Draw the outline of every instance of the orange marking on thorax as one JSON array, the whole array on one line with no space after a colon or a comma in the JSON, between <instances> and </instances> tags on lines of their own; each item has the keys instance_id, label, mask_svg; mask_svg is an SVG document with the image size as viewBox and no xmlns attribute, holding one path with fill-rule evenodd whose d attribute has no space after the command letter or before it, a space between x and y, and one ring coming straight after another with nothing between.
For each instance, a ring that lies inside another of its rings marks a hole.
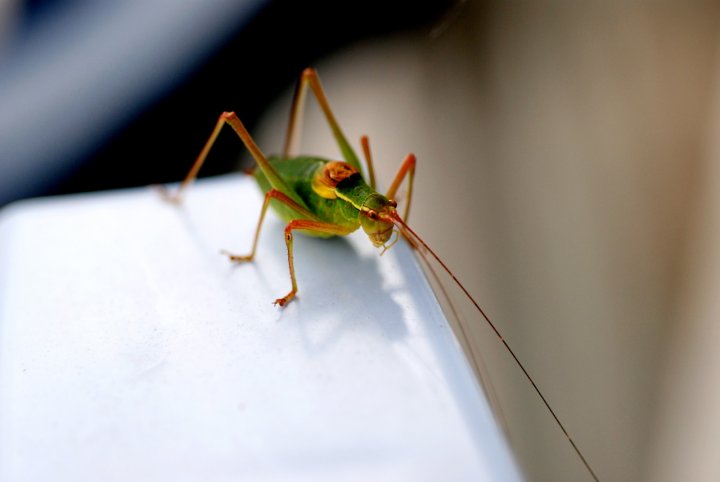
<instances>
[{"instance_id":1,"label":"orange marking on thorax","mask_svg":"<svg viewBox=\"0 0 720 482\"><path fill-rule=\"evenodd\" d=\"M327 163L315 173L312 182L313 191L323 198L329 199L333 199L337 198L336 187L343 180L358 172L353 166L346 162L336 161L332 161Z\"/></svg>"}]
</instances>

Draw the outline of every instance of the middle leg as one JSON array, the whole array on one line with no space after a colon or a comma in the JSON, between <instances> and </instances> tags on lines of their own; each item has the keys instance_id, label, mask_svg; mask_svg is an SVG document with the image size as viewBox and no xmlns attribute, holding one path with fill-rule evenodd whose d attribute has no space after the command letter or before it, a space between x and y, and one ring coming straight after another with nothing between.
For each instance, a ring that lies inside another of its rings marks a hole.
<instances>
[{"instance_id":1,"label":"middle leg","mask_svg":"<svg viewBox=\"0 0 720 482\"><path fill-rule=\"evenodd\" d=\"M285 195L276 189L272 189L266 193L259 220L257 226L251 251L249 255L241 255L233 254L222 249L221 253L227 255L231 261L238 262L248 262L253 260L257 247L259 236L264 218L267 210L272 199L276 199L292 209L301 216L311 219L318 219L314 214Z\"/></svg>"}]
</instances>

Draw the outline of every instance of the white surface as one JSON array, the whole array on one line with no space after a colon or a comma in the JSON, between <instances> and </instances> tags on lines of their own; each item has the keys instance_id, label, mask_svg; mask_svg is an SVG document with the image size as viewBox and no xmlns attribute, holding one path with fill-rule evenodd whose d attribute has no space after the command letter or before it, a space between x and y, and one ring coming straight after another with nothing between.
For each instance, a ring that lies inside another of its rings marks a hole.
<instances>
[{"instance_id":1,"label":"white surface","mask_svg":"<svg viewBox=\"0 0 720 482\"><path fill-rule=\"evenodd\" d=\"M220 247L243 253L249 249L262 198L249 177L230 176L198 183L179 209L161 202L150 189L22 202L9 208L0 217L0 480L413 480L520 480L518 469L460 350L410 251L402 242L380 258L361 232L346 239L323 240L297 236L295 253L300 298L281 311L270 302L290 289L281 222L268 214L255 263L235 267L217 253Z\"/></svg>"}]
</instances>

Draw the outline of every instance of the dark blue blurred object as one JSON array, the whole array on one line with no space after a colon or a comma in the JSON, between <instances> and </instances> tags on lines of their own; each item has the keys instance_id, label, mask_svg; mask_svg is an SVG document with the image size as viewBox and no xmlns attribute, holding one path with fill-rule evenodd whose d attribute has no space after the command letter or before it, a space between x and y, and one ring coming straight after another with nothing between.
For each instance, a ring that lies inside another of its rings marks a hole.
<instances>
[{"instance_id":1,"label":"dark blue blurred object","mask_svg":"<svg viewBox=\"0 0 720 482\"><path fill-rule=\"evenodd\" d=\"M33 0L16 39L0 59L0 205L24 197L140 185L179 180L198 151L220 112L234 109L251 128L270 100L296 80L300 70L338 47L362 38L427 24L447 10L453 0L426 2L399 1L391 3L375 0L360 2L317 2L246 0L130 0L119 2ZM223 155L223 143L204 174L215 174L231 170L241 146L234 142L232 155Z\"/></svg>"}]
</instances>

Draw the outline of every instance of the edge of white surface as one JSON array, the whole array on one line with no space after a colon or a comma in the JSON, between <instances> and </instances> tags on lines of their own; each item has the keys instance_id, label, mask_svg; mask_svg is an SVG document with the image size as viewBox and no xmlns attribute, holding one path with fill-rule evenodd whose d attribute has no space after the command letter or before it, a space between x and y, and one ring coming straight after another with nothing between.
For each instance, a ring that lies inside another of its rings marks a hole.
<instances>
[{"instance_id":1,"label":"edge of white surface","mask_svg":"<svg viewBox=\"0 0 720 482\"><path fill-rule=\"evenodd\" d=\"M249 177L232 175L196 183L180 209L161 202L150 188L24 201L0 212L0 480L42 479L51 473L56 480L92 480L102 474L105 480L227 480L239 475L254 480L439 480L521 480L521 476L507 444L445 318L409 248L402 242L380 258L361 232L346 239L320 240L297 235L295 252L300 298L282 311L270 303L289 288L282 225L272 214L266 218L255 264L232 267L217 251L249 248L262 199Z\"/></svg>"}]
</instances>

